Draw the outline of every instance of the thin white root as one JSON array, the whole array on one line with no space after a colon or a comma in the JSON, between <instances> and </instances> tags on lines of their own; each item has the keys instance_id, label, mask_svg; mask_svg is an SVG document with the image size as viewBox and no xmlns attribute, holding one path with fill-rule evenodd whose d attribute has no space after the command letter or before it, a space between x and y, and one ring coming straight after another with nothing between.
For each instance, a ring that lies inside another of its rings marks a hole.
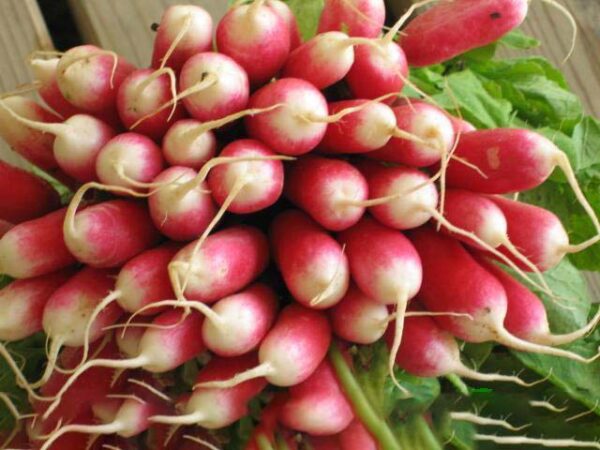
<instances>
[{"instance_id":1,"label":"thin white root","mask_svg":"<svg viewBox=\"0 0 600 450\"><path fill-rule=\"evenodd\" d=\"M152 423L157 423L171 425L192 425L199 424L205 418L205 414L201 412L195 412L190 414L175 416L165 416L159 415L151 417L147 420Z\"/></svg>"},{"instance_id":2,"label":"thin white root","mask_svg":"<svg viewBox=\"0 0 600 450\"><path fill-rule=\"evenodd\" d=\"M455 368L454 374L462 377L485 382L510 382L525 387L532 387L545 381L545 379L539 380L534 382L528 383L514 375L507 375L478 372L462 364Z\"/></svg>"},{"instance_id":3,"label":"thin white root","mask_svg":"<svg viewBox=\"0 0 600 450\"><path fill-rule=\"evenodd\" d=\"M568 406L560 407L562 408L557 407L549 402L550 401L545 401L531 400L533 401L529 401L530 406L534 407L541 408L548 410L552 412L559 413L566 411L568 408Z\"/></svg>"},{"instance_id":4,"label":"thin white root","mask_svg":"<svg viewBox=\"0 0 600 450\"><path fill-rule=\"evenodd\" d=\"M201 445L209 449L210 450L222 450L220 449L209 442L194 436L188 435L183 435L183 438Z\"/></svg>"},{"instance_id":5,"label":"thin white root","mask_svg":"<svg viewBox=\"0 0 600 450\"><path fill-rule=\"evenodd\" d=\"M179 28L178 33L166 52L161 59L159 70L164 68L169 59L178 46L181 42L187 32L188 32L191 25L192 16L189 13L184 16L184 20L182 24Z\"/></svg>"},{"instance_id":6,"label":"thin white root","mask_svg":"<svg viewBox=\"0 0 600 450\"><path fill-rule=\"evenodd\" d=\"M511 431L519 431L527 428L531 426L531 424L526 424L519 427L514 426L505 420L501 420L497 419L482 417L477 415L470 412L450 412L450 418L454 420L460 421L464 421L472 423L479 425L488 426L497 426L502 427Z\"/></svg>"},{"instance_id":7,"label":"thin white root","mask_svg":"<svg viewBox=\"0 0 600 450\"><path fill-rule=\"evenodd\" d=\"M70 424L60 428L51 434L40 448L40 450L47 450L52 447L52 444L58 439L65 434L70 433L99 434L112 434L117 433L123 428L123 424L119 422L108 423L110 424L98 425L92 425Z\"/></svg>"},{"instance_id":8,"label":"thin white root","mask_svg":"<svg viewBox=\"0 0 600 450\"><path fill-rule=\"evenodd\" d=\"M600 404L600 400L596 400L594 407L589 410L572 416L566 419L565 418L565 422L570 422L595 413L597 409Z\"/></svg>"},{"instance_id":9,"label":"thin white root","mask_svg":"<svg viewBox=\"0 0 600 450\"><path fill-rule=\"evenodd\" d=\"M232 378L228 380L218 380L198 383L193 386L194 390L198 388L209 388L224 389L236 386L246 381L257 378L269 376L269 375L274 373L274 368L268 363L263 363L256 367L237 374Z\"/></svg>"},{"instance_id":10,"label":"thin white root","mask_svg":"<svg viewBox=\"0 0 600 450\"><path fill-rule=\"evenodd\" d=\"M600 322L600 309L590 321L590 322L583 327L570 333L560 334L549 334L538 339L536 339L536 343L547 345L555 346L568 344L577 340L587 335L593 331Z\"/></svg>"},{"instance_id":11,"label":"thin white root","mask_svg":"<svg viewBox=\"0 0 600 450\"><path fill-rule=\"evenodd\" d=\"M405 293L401 293L398 298L396 306L395 319L395 332L388 362L388 371L393 383L404 395L411 396L410 392L400 384L395 375L394 369L396 364L396 360L402 341L405 316L408 303L408 295Z\"/></svg>"},{"instance_id":12,"label":"thin white root","mask_svg":"<svg viewBox=\"0 0 600 450\"><path fill-rule=\"evenodd\" d=\"M154 81L163 75L167 75L169 78L171 95L171 99L174 101L169 115L167 119L167 122L171 120L176 111L177 105L176 99L177 97L177 81L175 72L171 68L165 67L161 67L155 71L137 86L134 96L134 103L147 87ZM132 130L142 122L136 122L129 128Z\"/></svg>"},{"instance_id":13,"label":"thin white root","mask_svg":"<svg viewBox=\"0 0 600 450\"><path fill-rule=\"evenodd\" d=\"M170 397L152 386L144 381L133 378L127 379L127 383L128 382L142 387L159 398L167 402L167 403L171 403L174 401Z\"/></svg>"},{"instance_id":14,"label":"thin white root","mask_svg":"<svg viewBox=\"0 0 600 450\"><path fill-rule=\"evenodd\" d=\"M560 448L564 447L569 448L591 448L600 449L600 443L593 441L579 441L571 439L554 439L532 438L524 436L499 436L493 435L475 434L473 439L481 441L488 441L503 445L539 445L545 447Z\"/></svg>"},{"instance_id":15,"label":"thin white root","mask_svg":"<svg viewBox=\"0 0 600 450\"><path fill-rule=\"evenodd\" d=\"M568 61L574 52L577 40L578 34L578 28L577 21L569 10L564 6L555 0L541 0L550 5L560 11L568 20L572 28L572 33L571 44L568 52L562 62L564 64Z\"/></svg>"},{"instance_id":16,"label":"thin white root","mask_svg":"<svg viewBox=\"0 0 600 450\"><path fill-rule=\"evenodd\" d=\"M113 59L113 63L110 80L110 88L114 90L114 78L118 66L119 58L117 54L113 51L105 50L101 49L91 53L79 56L74 58L67 62L63 68L63 74L76 63L80 61L85 60L104 55L109 56Z\"/></svg>"},{"instance_id":17,"label":"thin white root","mask_svg":"<svg viewBox=\"0 0 600 450\"><path fill-rule=\"evenodd\" d=\"M322 291L311 299L309 303L310 306L313 307L317 306L325 300L329 294L340 274L341 268L343 266L346 244L344 243L342 247L339 259L335 269L334 273L329 282Z\"/></svg>"},{"instance_id":18,"label":"thin white root","mask_svg":"<svg viewBox=\"0 0 600 450\"><path fill-rule=\"evenodd\" d=\"M439 1L440 0L425 0L412 4L403 16L402 15L395 24L387 33L382 39L387 42L392 42L393 40L400 30L400 29L404 24L412 15L417 9L423 6Z\"/></svg>"}]
</instances>

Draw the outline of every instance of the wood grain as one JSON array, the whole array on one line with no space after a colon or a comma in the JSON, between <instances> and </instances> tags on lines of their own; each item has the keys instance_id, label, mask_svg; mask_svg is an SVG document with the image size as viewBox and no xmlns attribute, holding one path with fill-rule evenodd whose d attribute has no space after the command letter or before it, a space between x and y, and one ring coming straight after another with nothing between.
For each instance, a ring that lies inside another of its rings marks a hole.
<instances>
[{"instance_id":1,"label":"wood grain","mask_svg":"<svg viewBox=\"0 0 600 450\"><path fill-rule=\"evenodd\" d=\"M169 5L185 3L180 0L69 0L76 22L85 41L115 51L133 63L140 66L147 66L150 62L154 32L150 29L153 22L159 22L163 10ZM227 9L227 0L200 0L192 3L205 7L217 21Z\"/></svg>"},{"instance_id":2,"label":"wood grain","mask_svg":"<svg viewBox=\"0 0 600 450\"><path fill-rule=\"evenodd\" d=\"M53 50L53 44L42 15L35 0L0 0L1 13L0 18L0 92L10 91L22 84L30 82L32 77L26 62L27 56L34 50ZM26 164L21 158L10 150L3 141L0 145L0 159L22 166Z\"/></svg>"}]
</instances>

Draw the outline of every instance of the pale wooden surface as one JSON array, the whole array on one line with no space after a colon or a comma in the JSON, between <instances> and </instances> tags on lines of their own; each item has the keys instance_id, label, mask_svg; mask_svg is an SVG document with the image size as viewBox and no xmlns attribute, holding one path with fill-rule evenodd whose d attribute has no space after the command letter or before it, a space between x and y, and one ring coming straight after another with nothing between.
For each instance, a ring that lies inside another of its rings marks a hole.
<instances>
[{"instance_id":1,"label":"pale wooden surface","mask_svg":"<svg viewBox=\"0 0 600 450\"><path fill-rule=\"evenodd\" d=\"M69 0L81 33L85 41L115 51L133 63L139 66L148 66L150 62L154 32L150 28L153 22L159 22L163 11L168 5L187 3L199 5L207 9L216 20L222 16L227 8L227 0L196 0L192 1L172 0Z\"/></svg>"},{"instance_id":2,"label":"pale wooden surface","mask_svg":"<svg viewBox=\"0 0 600 450\"><path fill-rule=\"evenodd\" d=\"M34 50L51 50L53 45L45 23L37 4L36 0L0 0L1 11L0 18L0 92L5 92L13 89L19 85L30 82L32 78L26 60L27 56ZM0 158L21 166L26 164L20 157L11 151L5 143L0 142Z\"/></svg>"}]
</instances>

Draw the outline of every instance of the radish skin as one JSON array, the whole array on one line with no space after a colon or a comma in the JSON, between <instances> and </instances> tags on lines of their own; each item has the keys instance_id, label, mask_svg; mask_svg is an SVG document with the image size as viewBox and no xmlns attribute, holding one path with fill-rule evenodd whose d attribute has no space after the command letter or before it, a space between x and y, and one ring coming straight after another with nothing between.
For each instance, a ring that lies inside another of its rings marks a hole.
<instances>
[{"instance_id":1,"label":"radish skin","mask_svg":"<svg viewBox=\"0 0 600 450\"><path fill-rule=\"evenodd\" d=\"M60 58L51 58L49 59L33 59L29 61L30 66L35 80L39 83L38 92L43 101L54 111L65 119L77 114L83 113L83 111L68 102L62 94L58 86L57 79L57 68Z\"/></svg>"},{"instance_id":2,"label":"radish skin","mask_svg":"<svg viewBox=\"0 0 600 450\"><path fill-rule=\"evenodd\" d=\"M326 0L324 8L319 21L318 32L322 33L330 31L343 31L347 33L351 36L370 38L378 38L384 25L386 12L383 0Z\"/></svg>"},{"instance_id":3,"label":"radish skin","mask_svg":"<svg viewBox=\"0 0 600 450\"><path fill-rule=\"evenodd\" d=\"M340 447L340 450L380 450L377 441L372 436L361 422L356 418L349 426L340 433L338 438Z\"/></svg>"},{"instance_id":4,"label":"radish skin","mask_svg":"<svg viewBox=\"0 0 600 450\"><path fill-rule=\"evenodd\" d=\"M284 22L289 29L290 37L290 51L291 51L298 47L302 42L302 36L301 36L296 18L293 12L285 2L278 0L267 0L267 4Z\"/></svg>"},{"instance_id":5,"label":"radish skin","mask_svg":"<svg viewBox=\"0 0 600 450\"><path fill-rule=\"evenodd\" d=\"M198 170L207 162L216 155L217 149L217 139L213 131L206 131L197 136L188 137L203 123L193 119L183 119L174 123L166 133L162 142L162 146L163 156L170 165L189 167Z\"/></svg>"}]
</instances>

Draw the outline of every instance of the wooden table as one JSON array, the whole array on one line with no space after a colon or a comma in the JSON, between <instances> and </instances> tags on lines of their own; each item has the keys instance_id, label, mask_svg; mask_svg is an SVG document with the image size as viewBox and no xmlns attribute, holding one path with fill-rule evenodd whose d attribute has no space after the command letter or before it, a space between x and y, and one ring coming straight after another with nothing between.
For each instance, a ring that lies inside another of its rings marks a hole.
<instances>
[{"instance_id":1,"label":"wooden table","mask_svg":"<svg viewBox=\"0 0 600 450\"><path fill-rule=\"evenodd\" d=\"M166 6L183 2L180 0L68 0L81 34L85 41L114 50L136 64L144 65L149 62L153 33L150 28L151 23L159 21L161 13ZM0 89L4 91L12 89L18 85L30 81L30 75L24 59L34 49L48 50L52 48L52 40L35 0L0 0L1 13L0 18ZM562 68L575 92L581 97L588 112L600 117L600 0L562 0L572 12L579 26L579 36L573 56ZM542 48L531 53L542 53L556 64L561 65L561 61L568 50L570 31L568 22L558 11L539 1L531 2L531 10L523 27L524 31L540 39L543 43ZM227 0L195 0L194 3L202 5L217 19L226 11ZM596 300L600 300L600 276L589 275L590 287ZM20 160L4 145L0 150L0 158L18 162ZM397 0L389 3L394 8L403 8L413 0Z\"/></svg>"}]
</instances>

